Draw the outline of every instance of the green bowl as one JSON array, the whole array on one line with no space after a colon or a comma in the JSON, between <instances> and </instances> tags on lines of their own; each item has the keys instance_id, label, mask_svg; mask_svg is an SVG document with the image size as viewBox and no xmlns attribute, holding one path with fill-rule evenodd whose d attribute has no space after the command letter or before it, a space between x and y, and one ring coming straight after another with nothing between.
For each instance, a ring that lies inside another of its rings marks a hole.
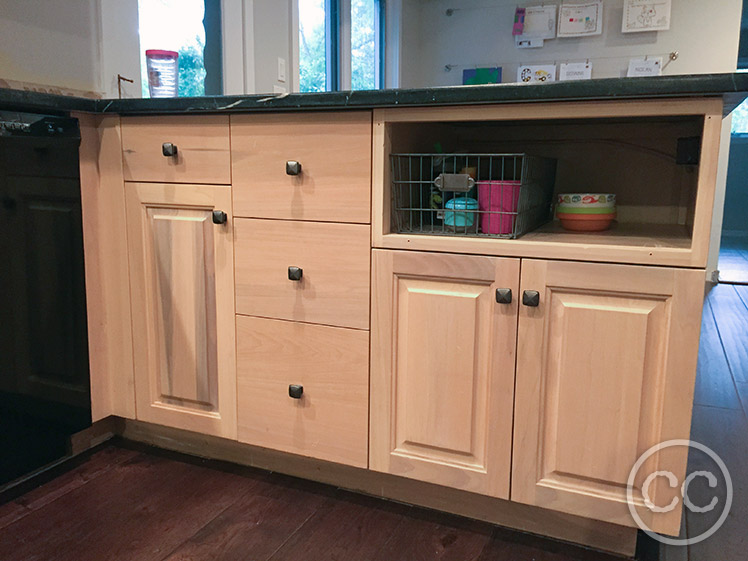
<instances>
[{"instance_id":1,"label":"green bowl","mask_svg":"<svg viewBox=\"0 0 748 561\"><path fill-rule=\"evenodd\" d=\"M556 208L556 212L572 214L598 214L596 215L613 214L617 213L615 207L606 208L602 207L568 207L560 203Z\"/></svg>"}]
</instances>

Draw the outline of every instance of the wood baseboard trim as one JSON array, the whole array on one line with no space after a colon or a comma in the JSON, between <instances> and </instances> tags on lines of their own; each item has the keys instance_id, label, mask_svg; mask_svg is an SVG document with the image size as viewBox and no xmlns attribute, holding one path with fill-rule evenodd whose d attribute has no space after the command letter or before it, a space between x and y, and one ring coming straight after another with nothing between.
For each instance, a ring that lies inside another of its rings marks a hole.
<instances>
[{"instance_id":1,"label":"wood baseboard trim","mask_svg":"<svg viewBox=\"0 0 748 561\"><path fill-rule=\"evenodd\" d=\"M126 439L186 454L220 460L303 478L370 495L477 519L512 529L552 538L631 558L636 552L637 529L611 524L457 490L395 476L271 450L217 437L126 419L118 419L113 423L117 434Z\"/></svg>"}]
</instances>

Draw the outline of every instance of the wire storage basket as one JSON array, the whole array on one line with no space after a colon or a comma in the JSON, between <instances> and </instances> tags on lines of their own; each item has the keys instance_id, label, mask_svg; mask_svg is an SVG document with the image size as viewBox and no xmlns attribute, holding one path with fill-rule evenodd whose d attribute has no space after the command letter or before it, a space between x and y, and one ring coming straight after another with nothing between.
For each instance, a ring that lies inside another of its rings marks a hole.
<instances>
[{"instance_id":1,"label":"wire storage basket","mask_svg":"<svg viewBox=\"0 0 748 561\"><path fill-rule=\"evenodd\" d=\"M403 233L456 236L470 236L514 239L552 220L552 204L557 160L519 153L513 154L426 154L403 153L391 155L392 202L392 232Z\"/></svg>"}]
</instances>

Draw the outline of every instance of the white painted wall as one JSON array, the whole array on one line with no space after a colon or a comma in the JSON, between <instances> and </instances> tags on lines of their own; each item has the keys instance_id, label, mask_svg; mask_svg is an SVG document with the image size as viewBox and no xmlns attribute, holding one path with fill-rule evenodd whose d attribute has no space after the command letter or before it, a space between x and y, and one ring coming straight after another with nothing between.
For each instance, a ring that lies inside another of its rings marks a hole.
<instances>
[{"instance_id":1,"label":"white painted wall","mask_svg":"<svg viewBox=\"0 0 748 561\"><path fill-rule=\"evenodd\" d=\"M138 0L98 0L100 8L99 47L101 51L100 59L101 63L100 70L101 88L106 98L117 98L119 94L117 80L119 74L134 81L133 83L121 82L122 98L138 98L142 96L141 77L138 10Z\"/></svg>"},{"instance_id":2,"label":"white painted wall","mask_svg":"<svg viewBox=\"0 0 748 561\"><path fill-rule=\"evenodd\" d=\"M60 1L38 0L0 0L0 79L72 89L90 92L101 92L98 0L70 0Z\"/></svg>"},{"instance_id":3,"label":"white painted wall","mask_svg":"<svg viewBox=\"0 0 748 561\"><path fill-rule=\"evenodd\" d=\"M733 71L736 67L742 0L721 0L717 3L700 0L672 0L671 30L665 32L621 33L623 0L604 0L604 28L601 36L548 40L542 49L516 49L511 33L514 11L517 6L540 5L541 1L493 0L403 0L401 60L401 87L412 87L461 84L463 68L503 66L503 82L516 81L516 69L519 64L592 60L594 78L625 76L629 58L647 55L665 55L676 50L680 57L665 68L664 74L686 74ZM448 8L456 9L451 17L445 14ZM451 71L445 71L445 65L455 65Z\"/></svg>"}]
</instances>

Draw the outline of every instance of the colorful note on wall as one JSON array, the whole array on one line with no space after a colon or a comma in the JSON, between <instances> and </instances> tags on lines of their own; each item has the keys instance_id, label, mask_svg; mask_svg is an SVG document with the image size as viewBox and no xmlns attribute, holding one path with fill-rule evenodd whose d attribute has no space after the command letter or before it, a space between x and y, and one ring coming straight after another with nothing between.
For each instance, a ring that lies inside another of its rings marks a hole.
<instances>
[{"instance_id":1,"label":"colorful note on wall","mask_svg":"<svg viewBox=\"0 0 748 561\"><path fill-rule=\"evenodd\" d=\"M602 0L595 0L586 2L572 2L562 4L559 8L558 30L556 35L560 38L567 37L577 37L598 35L602 33L603 19L603 7Z\"/></svg>"},{"instance_id":2,"label":"colorful note on wall","mask_svg":"<svg viewBox=\"0 0 748 561\"><path fill-rule=\"evenodd\" d=\"M525 16L525 8L517 7L515 13L512 35L520 35L523 33Z\"/></svg>"},{"instance_id":3,"label":"colorful note on wall","mask_svg":"<svg viewBox=\"0 0 748 561\"><path fill-rule=\"evenodd\" d=\"M517 77L517 81L522 83L553 82L556 80L556 65L520 65L518 68Z\"/></svg>"},{"instance_id":4,"label":"colorful note on wall","mask_svg":"<svg viewBox=\"0 0 748 561\"><path fill-rule=\"evenodd\" d=\"M664 30L670 29L671 4L671 0L624 0L622 28L623 33Z\"/></svg>"},{"instance_id":5,"label":"colorful note on wall","mask_svg":"<svg viewBox=\"0 0 748 561\"><path fill-rule=\"evenodd\" d=\"M476 68L463 70L463 85L475 85L501 83L502 77L502 67L495 67L493 68Z\"/></svg>"}]
</instances>

